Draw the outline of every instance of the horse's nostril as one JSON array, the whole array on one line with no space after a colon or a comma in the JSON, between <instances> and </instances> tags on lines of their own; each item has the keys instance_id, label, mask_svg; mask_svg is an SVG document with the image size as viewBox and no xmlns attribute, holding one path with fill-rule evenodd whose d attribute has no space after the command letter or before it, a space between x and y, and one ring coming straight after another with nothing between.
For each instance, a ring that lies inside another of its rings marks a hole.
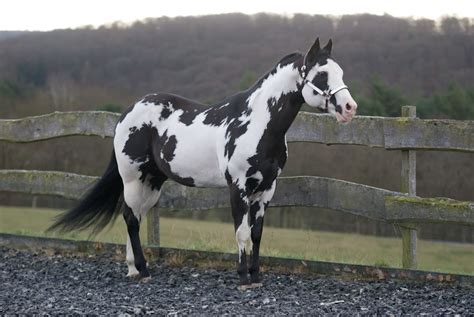
<instances>
[{"instance_id":1,"label":"horse's nostril","mask_svg":"<svg viewBox=\"0 0 474 317\"><path fill-rule=\"evenodd\" d=\"M350 104L348 102L345 107L347 111L351 111L352 108Z\"/></svg>"}]
</instances>

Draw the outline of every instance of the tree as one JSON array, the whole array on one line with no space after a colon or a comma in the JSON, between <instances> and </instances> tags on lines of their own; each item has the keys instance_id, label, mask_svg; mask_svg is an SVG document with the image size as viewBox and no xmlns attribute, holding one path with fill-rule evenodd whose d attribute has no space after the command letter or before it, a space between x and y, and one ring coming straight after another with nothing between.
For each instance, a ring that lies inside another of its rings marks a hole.
<instances>
[{"instance_id":1,"label":"tree","mask_svg":"<svg viewBox=\"0 0 474 317\"><path fill-rule=\"evenodd\" d=\"M465 89L456 83L451 83L448 88L447 91L436 94L428 98L421 99L419 102L419 112L423 117L438 118L449 118L461 120L474 120L474 89Z\"/></svg>"},{"instance_id":2,"label":"tree","mask_svg":"<svg viewBox=\"0 0 474 317\"><path fill-rule=\"evenodd\" d=\"M372 80L368 96L360 98L358 101L359 106L358 109L360 114L381 116L388 116L393 117L400 116L400 110L402 106L407 104L406 100L399 91L384 84L381 80L376 78L377 79Z\"/></svg>"}]
</instances>

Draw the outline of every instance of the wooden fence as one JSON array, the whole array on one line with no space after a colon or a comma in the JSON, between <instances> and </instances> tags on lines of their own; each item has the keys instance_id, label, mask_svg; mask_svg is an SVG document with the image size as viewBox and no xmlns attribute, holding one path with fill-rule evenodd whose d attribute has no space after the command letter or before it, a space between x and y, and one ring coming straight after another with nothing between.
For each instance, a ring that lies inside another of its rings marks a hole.
<instances>
[{"instance_id":1,"label":"wooden fence","mask_svg":"<svg viewBox=\"0 0 474 317\"><path fill-rule=\"evenodd\" d=\"M402 151L401 178L400 193L354 183L324 177L282 177L278 179L277 190L270 206L302 206L327 208L392 223L401 229L403 251L403 268L416 268L417 225L421 223L453 223L474 226L474 203L442 198L421 198L416 196L416 150L441 150L474 152L474 121L436 120L423 120L416 118L416 107L406 106L402 108L402 118L392 118L361 116L354 118L350 124L340 126L332 116L301 112L287 134L287 142L311 142L327 144L343 144L362 145ZM57 112L45 115L12 120L0 120L0 140L23 143L76 135L93 135L103 137L113 137L115 125L120 115L114 113L92 111L88 112ZM0 191L18 192L39 195L53 195L76 200L98 177L61 172L26 170L0 170ZM226 188L195 188L185 187L172 182L165 182L159 206L174 209L203 210L230 206ZM159 214L157 209L153 209L147 218L149 245L159 245Z\"/></svg>"}]
</instances>

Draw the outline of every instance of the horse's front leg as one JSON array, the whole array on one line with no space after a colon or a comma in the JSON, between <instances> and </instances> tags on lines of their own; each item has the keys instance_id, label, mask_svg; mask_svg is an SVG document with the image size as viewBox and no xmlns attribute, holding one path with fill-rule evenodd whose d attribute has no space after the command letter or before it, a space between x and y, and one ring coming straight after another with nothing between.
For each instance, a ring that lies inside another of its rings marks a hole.
<instances>
[{"instance_id":1,"label":"horse's front leg","mask_svg":"<svg viewBox=\"0 0 474 317\"><path fill-rule=\"evenodd\" d=\"M251 233L252 249L250 259L251 257L251 264L249 270L250 276L250 280L251 284L256 284L253 286L261 286L261 280L259 274L260 269L259 258L259 253L260 245L263 229L264 218L264 214L265 206L261 201L257 201L252 203L250 209L250 219Z\"/></svg>"},{"instance_id":2,"label":"horse's front leg","mask_svg":"<svg viewBox=\"0 0 474 317\"><path fill-rule=\"evenodd\" d=\"M135 264L135 260L132 246L131 241L130 235L127 231L126 257L126 262L128 269L127 277L130 277L135 278L139 276L139 272L136 267Z\"/></svg>"},{"instance_id":3,"label":"horse's front leg","mask_svg":"<svg viewBox=\"0 0 474 317\"><path fill-rule=\"evenodd\" d=\"M237 270L240 280L240 285L249 285L247 263L247 246L250 240L251 232L248 220L248 212L249 208L248 199L245 195L243 189L239 189L237 185L233 184L230 187L231 206L234 223L235 233L239 251L238 256Z\"/></svg>"},{"instance_id":4,"label":"horse's front leg","mask_svg":"<svg viewBox=\"0 0 474 317\"><path fill-rule=\"evenodd\" d=\"M271 188L263 192L259 199L251 203L250 210L250 215L251 237L252 243L251 264L249 269L250 277L250 281L253 287L257 287L262 286L259 272L260 272L259 254L260 244L262 236L264 221L264 214L267 207L274 194L276 183L276 181L274 181Z\"/></svg>"}]
</instances>

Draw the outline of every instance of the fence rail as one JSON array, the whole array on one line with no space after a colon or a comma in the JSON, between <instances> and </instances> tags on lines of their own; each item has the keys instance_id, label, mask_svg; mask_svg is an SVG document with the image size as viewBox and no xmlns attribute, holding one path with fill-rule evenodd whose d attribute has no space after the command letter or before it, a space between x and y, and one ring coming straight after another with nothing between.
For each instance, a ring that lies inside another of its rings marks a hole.
<instances>
[{"instance_id":1,"label":"fence rail","mask_svg":"<svg viewBox=\"0 0 474 317\"><path fill-rule=\"evenodd\" d=\"M301 112L288 131L287 138L288 142L311 142L327 144L336 144L359 145L389 149L447 150L453 151L474 152L474 121L440 120L431 120L412 118L391 118L367 116L359 116L354 118L350 124L343 125L339 124L330 115ZM115 125L120 115L115 113L99 111L79 111L77 112L56 112L40 116L28 117L20 119L0 120L0 140L14 142L32 142L67 136L80 135L107 137L113 137Z\"/></svg>"},{"instance_id":2,"label":"fence rail","mask_svg":"<svg viewBox=\"0 0 474 317\"><path fill-rule=\"evenodd\" d=\"M400 227L403 244L403 267L416 268L416 240L417 224L429 222L452 223L474 226L474 203L441 198L416 198L416 150L441 150L474 152L474 121L434 120L423 120L415 118L415 107L403 107L404 117L398 118L368 117L358 116L348 125L340 125L330 116L300 112L287 135L288 142L309 142L332 144L362 145L402 151L402 176L401 193L334 179L319 177L279 177L272 206L305 206L326 208L393 223ZM0 140L19 143L32 142L74 135L91 135L103 137L112 137L119 114L106 112L93 111L89 112L57 112L45 115L12 120L0 120ZM63 172L22 170L0 170L0 191L29 193L36 195L53 195L77 200L87 188L99 178ZM188 188L172 182L165 182L160 200L160 206L165 208L198 210L229 207L228 194L226 188ZM148 243L152 245L159 244L159 214L155 208L148 218L149 235Z\"/></svg>"},{"instance_id":3,"label":"fence rail","mask_svg":"<svg viewBox=\"0 0 474 317\"><path fill-rule=\"evenodd\" d=\"M429 198L411 197L402 193L330 178L311 176L298 176L296 177L282 177L278 179L278 183L274 198L270 205L274 207L315 207L336 210L372 219L395 223L406 222L431 223L446 222L474 226L474 203L460 201L444 198ZM36 195L52 195L70 199L79 199L82 195L99 177L88 176L62 172L23 170L0 170L0 191L18 192ZM202 188L188 187L169 181L163 186L160 201L160 207L178 211L183 209L192 210L202 210L224 208L230 208L230 202L227 188Z\"/></svg>"}]
</instances>

